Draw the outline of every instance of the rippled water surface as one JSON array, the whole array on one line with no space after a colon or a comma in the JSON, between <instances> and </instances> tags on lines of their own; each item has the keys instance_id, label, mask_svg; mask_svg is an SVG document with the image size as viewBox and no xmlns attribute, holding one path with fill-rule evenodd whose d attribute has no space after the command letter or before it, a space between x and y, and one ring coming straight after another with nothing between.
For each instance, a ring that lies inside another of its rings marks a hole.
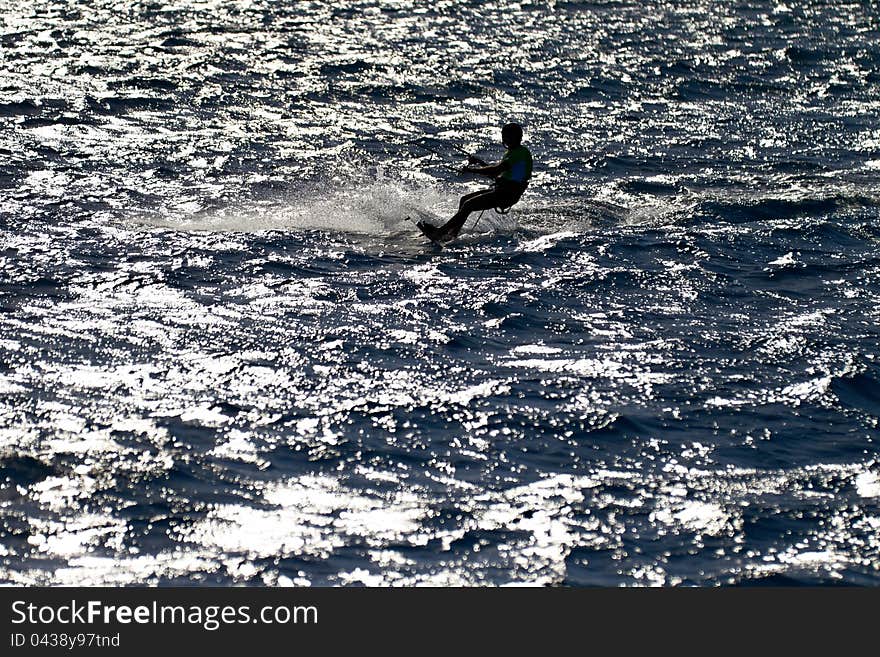
<instances>
[{"instance_id":1,"label":"rippled water surface","mask_svg":"<svg viewBox=\"0 0 880 657\"><path fill-rule=\"evenodd\" d=\"M13 584L488 585L575 585L880 584L880 10L869 2L514 2L24 1L1 1L0 39L0 581ZM462 238L441 251L430 247L407 219L416 209L445 217L481 182L457 174L464 150L499 158L499 126L520 121L537 162L533 184L509 215L473 215Z\"/></svg>"}]
</instances>

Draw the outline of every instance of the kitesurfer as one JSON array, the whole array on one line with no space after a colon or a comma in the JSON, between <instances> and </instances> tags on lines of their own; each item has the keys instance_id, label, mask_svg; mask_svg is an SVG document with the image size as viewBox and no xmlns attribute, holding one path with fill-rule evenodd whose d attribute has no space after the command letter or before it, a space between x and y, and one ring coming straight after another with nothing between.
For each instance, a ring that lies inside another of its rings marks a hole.
<instances>
[{"instance_id":1,"label":"kitesurfer","mask_svg":"<svg viewBox=\"0 0 880 657\"><path fill-rule=\"evenodd\" d=\"M494 179L493 187L465 195L460 199L458 210L450 220L438 227L423 221L418 226L432 239L439 241L448 241L456 237L470 214L475 211L481 211L494 208L504 211L519 201L528 184L532 174L533 162L529 149L522 144L523 130L518 123L508 123L502 127L502 142L507 150L499 162L492 164L488 164L478 158L470 156L468 165L461 171L488 177Z\"/></svg>"}]
</instances>

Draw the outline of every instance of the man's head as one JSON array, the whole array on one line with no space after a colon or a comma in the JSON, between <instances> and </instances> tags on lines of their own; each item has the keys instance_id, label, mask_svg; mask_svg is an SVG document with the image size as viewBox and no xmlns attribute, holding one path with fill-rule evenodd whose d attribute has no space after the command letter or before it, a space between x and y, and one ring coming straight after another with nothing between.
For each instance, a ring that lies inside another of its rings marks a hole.
<instances>
[{"instance_id":1,"label":"man's head","mask_svg":"<svg viewBox=\"0 0 880 657\"><path fill-rule=\"evenodd\" d=\"M522 127L516 123L508 123L503 126L502 131L502 141L504 145L510 148L516 147L521 144L523 133Z\"/></svg>"}]
</instances>

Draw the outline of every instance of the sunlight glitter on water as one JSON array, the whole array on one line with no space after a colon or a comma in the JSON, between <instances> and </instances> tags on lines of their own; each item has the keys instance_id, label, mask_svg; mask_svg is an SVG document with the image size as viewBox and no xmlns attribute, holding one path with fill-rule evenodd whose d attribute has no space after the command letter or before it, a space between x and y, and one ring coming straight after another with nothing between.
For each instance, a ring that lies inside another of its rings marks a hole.
<instances>
[{"instance_id":1,"label":"sunlight glitter on water","mask_svg":"<svg viewBox=\"0 0 880 657\"><path fill-rule=\"evenodd\" d=\"M125 6L115 2L32 3L6 7L0 82L0 580L19 584L492 585L709 586L767 581L874 584L878 581L878 260L876 9L868 4L735 7L716 3L394 3L292 4L217 1ZM409 219L451 217L460 195L480 188L482 181L456 173L469 151L491 161L501 155L500 125L519 120L537 163L531 186L509 214L472 215L461 238L439 251L425 244Z\"/></svg>"}]
</instances>

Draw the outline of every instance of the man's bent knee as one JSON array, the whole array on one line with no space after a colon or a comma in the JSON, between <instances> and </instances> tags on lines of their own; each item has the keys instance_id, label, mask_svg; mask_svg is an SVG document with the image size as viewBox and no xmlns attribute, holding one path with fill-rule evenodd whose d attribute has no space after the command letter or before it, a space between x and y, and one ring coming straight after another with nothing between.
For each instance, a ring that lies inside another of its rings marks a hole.
<instances>
[{"instance_id":1,"label":"man's bent knee","mask_svg":"<svg viewBox=\"0 0 880 657\"><path fill-rule=\"evenodd\" d=\"M498 205L498 199L496 194L492 192L483 194L470 199L467 199L461 207L461 211L471 212L489 209Z\"/></svg>"}]
</instances>

